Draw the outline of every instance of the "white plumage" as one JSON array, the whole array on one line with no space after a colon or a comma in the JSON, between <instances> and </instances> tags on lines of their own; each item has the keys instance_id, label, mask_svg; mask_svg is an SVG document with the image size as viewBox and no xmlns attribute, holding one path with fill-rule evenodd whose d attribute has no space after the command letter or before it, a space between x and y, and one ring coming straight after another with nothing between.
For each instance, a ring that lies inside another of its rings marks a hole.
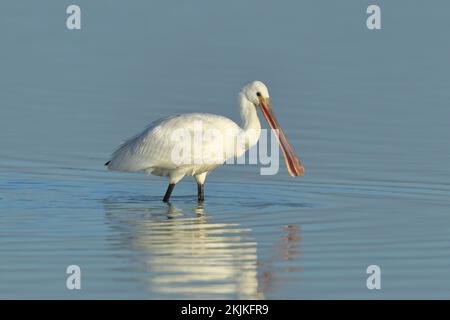
<instances>
[{"instance_id":1,"label":"white plumage","mask_svg":"<svg viewBox=\"0 0 450 320\"><path fill-rule=\"evenodd\" d=\"M224 163L228 158L241 156L247 149L256 144L260 136L261 128L256 109L258 105L264 108L263 112L272 128L281 130L271 110L267 87L261 81L255 81L244 87L239 95L241 117L243 124L242 129L233 121L223 116L205 113L192 113L172 116L158 120L152 123L143 131L120 145L106 164L109 170L136 172L141 171L169 178L169 187L164 198L164 202L168 200L175 184L185 176L195 176L198 186L198 200L203 201L203 186L207 173ZM280 130L281 136L277 135L290 173L295 176L303 173L303 168L285 139L284 135ZM182 153L190 161L180 162L173 158ZM184 144L187 148L181 153L175 152ZM213 161L205 161L212 153L215 157ZM246 141L242 144L236 142ZM191 153L186 155L186 150ZM217 134L208 134L212 132Z\"/></svg>"},{"instance_id":2,"label":"white plumage","mask_svg":"<svg viewBox=\"0 0 450 320\"><path fill-rule=\"evenodd\" d=\"M193 176L215 168L218 164L210 165L198 165L192 164L178 165L172 161L172 151L178 142L172 136L173 132L178 129L183 129L193 137L195 133L195 126L200 121L204 131L219 128L219 130L234 132L236 136L243 133L243 132L235 122L225 117L217 115L204 113L192 113L173 116L158 120L152 123L142 132L126 141L113 153L111 161L108 165L108 169L120 171L145 171L160 176L168 176L171 183L176 183L185 175ZM208 150L216 145L216 141L213 139L203 143L202 150ZM227 146L223 151L223 163L226 159L226 154L230 152ZM246 150L240 150L242 154Z\"/></svg>"}]
</instances>

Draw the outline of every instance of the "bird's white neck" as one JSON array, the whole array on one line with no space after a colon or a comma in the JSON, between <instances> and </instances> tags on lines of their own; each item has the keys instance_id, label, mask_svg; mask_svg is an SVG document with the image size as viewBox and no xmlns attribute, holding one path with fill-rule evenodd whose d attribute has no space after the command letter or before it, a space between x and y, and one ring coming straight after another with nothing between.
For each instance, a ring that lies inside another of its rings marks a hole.
<instances>
[{"instance_id":1,"label":"bird's white neck","mask_svg":"<svg viewBox=\"0 0 450 320\"><path fill-rule=\"evenodd\" d=\"M261 130L261 125L257 113L256 109L253 103L252 103L246 98L244 93L240 93L239 97L240 111L241 116L243 133L245 136L247 142L246 145L247 149L256 144L260 136Z\"/></svg>"}]
</instances>

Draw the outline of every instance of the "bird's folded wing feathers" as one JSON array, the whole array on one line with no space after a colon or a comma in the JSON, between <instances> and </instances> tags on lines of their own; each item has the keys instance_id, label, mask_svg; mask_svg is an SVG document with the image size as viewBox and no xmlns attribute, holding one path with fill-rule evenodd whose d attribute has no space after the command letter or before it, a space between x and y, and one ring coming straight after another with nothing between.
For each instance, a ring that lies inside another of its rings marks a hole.
<instances>
[{"instance_id":1,"label":"bird's folded wing feathers","mask_svg":"<svg viewBox=\"0 0 450 320\"><path fill-rule=\"evenodd\" d=\"M201 123L202 131L204 131L212 128L222 130L238 131L239 127L235 122L225 117L217 115L201 113L193 113L174 116L158 120L150 124L145 130L124 142L117 149L112 155L111 159L107 165L109 170L126 171L141 171L156 167L170 169L176 168L177 164L172 161L172 151L178 142L173 137L173 133L178 129L186 130L193 138L195 126ZM214 143L213 140L208 143Z\"/></svg>"}]
</instances>

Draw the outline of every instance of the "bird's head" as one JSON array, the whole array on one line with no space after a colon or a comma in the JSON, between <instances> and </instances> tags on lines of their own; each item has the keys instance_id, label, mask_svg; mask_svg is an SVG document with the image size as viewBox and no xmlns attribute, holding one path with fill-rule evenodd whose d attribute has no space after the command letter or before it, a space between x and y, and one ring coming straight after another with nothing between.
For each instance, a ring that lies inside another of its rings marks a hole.
<instances>
[{"instance_id":1,"label":"bird's head","mask_svg":"<svg viewBox=\"0 0 450 320\"><path fill-rule=\"evenodd\" d=\"M280 146L285 159L286 166L291 176L302 176L304 173L304 168L297 156L295 154L293 149L290 144L289 144L285 135L273 112L270 100L267 86L262 81L253 81L245 86L242 90L242 94L244 94L247 100L251 102L256 108L260 108L262 113L275 134Z\"/></svg>"},{"instance_id":2,"label":"bird's head","mask_svg":"<svg viewBox=\"0 0 450 320\"><path fill-rule=\"evenodd\" d=\"M269 99L269 94L267 86L262 82L260 81L253 81L245 86L242 91L245 95L246 99L255 105L255 107L259 106L260 104L261 99Z\"/></svg>"}]
</instances>

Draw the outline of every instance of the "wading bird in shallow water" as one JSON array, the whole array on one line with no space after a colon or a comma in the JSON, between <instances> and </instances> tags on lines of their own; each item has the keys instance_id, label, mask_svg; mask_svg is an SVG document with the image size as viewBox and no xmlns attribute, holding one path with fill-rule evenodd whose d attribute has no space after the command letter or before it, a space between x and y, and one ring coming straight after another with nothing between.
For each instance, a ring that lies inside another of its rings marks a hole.
<instances>
[{"instance_id":1,"label":"wading bird in shallow water","mask_svg":"<svg viewBox=\"0 0 450 320\"><path fill-rule=\"evenodd\" d=\"M240 113L242 121L242 128L231 120L223 116L205 113L194 113L178 115L165 118L153 122L142 132L126 141L112 154L112 159L105 164L109 170L136 172L141 171L169 178L169 186L162 200L167 203L176 184L185 176L194 176L198 187L198 201L204 201L204 183L208 173L224 163L228 158L239 157L244 154L246 150L255 145L260 137L261 127L257 113L258 106L276 136L284 156L287 168L291 176L301 176L304 172L304 168L292 149L272 111L267 87L261 81L254 81L243 88L239 95ZM209 139L194 139L183 152L189 151L188 157L189 161L180 161L174 158L180 145L180 139L175 139L175 133L188 133L183 136L184 141L188 140L189 136L195 136L200 129L200 137L206 136L208 132L218 132L223 134L209 134ZM216 155L214 161L197 161L212 153ZM244 141L244 143L236 143L236 141Z\"/></svg>"}]
</instances>

